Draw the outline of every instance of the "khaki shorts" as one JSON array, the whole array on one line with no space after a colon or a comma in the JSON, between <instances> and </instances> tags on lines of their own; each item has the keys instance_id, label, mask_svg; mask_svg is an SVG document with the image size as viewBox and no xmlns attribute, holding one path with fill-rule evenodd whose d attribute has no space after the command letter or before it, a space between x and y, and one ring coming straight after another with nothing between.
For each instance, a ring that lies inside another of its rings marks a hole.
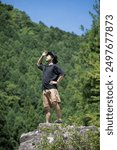
<instances>
[{"instance_id":1,"label":"khaki shorts","mask_svg":"<svg viewBox=\"0 0 117 150\"><path fill-rule=\"evenodd\" d=\"M51 107L53 102L61 103L59 102L61 102L59 94L57 89L46 89L48 90L43 90L43 103L44 107Z\"/></svg>"}]
</instances>

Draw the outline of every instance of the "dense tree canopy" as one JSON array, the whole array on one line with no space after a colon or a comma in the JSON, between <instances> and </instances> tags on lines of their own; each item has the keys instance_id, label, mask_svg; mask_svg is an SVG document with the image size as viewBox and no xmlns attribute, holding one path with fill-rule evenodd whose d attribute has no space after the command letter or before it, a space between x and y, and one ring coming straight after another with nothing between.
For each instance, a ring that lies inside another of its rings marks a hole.
<instances>
[{"instance_id":1,"label":"dense tree canopy","mask_svg":"<svg viewBox=\"0 0 117 150\"><path fill-rule=\"evenodd\" d=\"M99 126L99 84L100 80L99 73L99 9L98 1L94 7L97 13L92 15L93 19L92 25L91 29L86 31L83 35L79 36L72 33L67 32L63 31L58 28L51 27L47 27L41 20L38 24L31 21L29 17L25 13L15 9L10 5L2 4L0 1L0 60L1 64L0 71L0 137L0 149L4 150L8 149L11 150L15 149L18 145L20 135L24 132L30 131L36 128L40 122L44 122L44 114L42 102L41 83L42 74L37 68L36 64L38 59L41 54L43 49L47 49L49 51L54 51L58 55L59 65L62 67L66 74L65 78L59 86L59 89L62 101L62 110L64 123L71 124L75 123L79 125L94 125ZM53 122L56 117L54 113L52 115Z\"/></svg>"}]
</instances>

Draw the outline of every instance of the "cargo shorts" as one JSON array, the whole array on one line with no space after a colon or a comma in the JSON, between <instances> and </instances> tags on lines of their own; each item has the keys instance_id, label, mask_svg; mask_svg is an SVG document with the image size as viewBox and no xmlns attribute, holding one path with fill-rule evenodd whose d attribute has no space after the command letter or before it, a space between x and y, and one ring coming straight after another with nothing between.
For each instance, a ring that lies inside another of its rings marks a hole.
<instances>
[{"instance_id":1,"label":"cargo shorts","mask_svg":"<svg viewBox=\"0 0 117 150\"><path fill-rule=\"evenodd\" d=\"M60 97L60 96L57 89L46 89L48 90L43 90L43 106L46 107L51 107L53 102L61 103L59 102L61 102Z\"/></svg>"}]
</instances>

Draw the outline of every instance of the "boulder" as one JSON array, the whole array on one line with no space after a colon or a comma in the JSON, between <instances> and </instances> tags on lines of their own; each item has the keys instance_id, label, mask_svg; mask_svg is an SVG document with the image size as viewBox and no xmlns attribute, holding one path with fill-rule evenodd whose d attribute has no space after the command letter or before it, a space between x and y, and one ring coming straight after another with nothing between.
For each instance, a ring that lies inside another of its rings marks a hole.
<instances>
[{"instance_id":1,"label":"boulder","mask_svg":"<svg viewBox=\"0 0 117 150\"><path fill-rule=\"evenodd\" d=\"M20 143L19 150L46 150L47 147L53 150L53 149L62 150L63 147L63 150L74 150L79 148L80 149L84 149L84 147L89 147L90 150L99 150L99 130L97 127L93 126L80 126L80 127L73 125L51 124L53 123L48 124L44 123L40 123L37 129L34 131L26 133L23 133L20 138Z\"/></svg>"}]
</instances>

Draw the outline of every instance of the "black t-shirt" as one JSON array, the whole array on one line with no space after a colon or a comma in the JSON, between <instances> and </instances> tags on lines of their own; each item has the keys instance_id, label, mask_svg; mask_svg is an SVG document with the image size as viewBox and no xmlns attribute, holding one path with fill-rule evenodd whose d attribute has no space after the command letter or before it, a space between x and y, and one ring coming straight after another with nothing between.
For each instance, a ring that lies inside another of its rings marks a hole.
<instances>
[{"instance_id":1,"label":"black t-shirt","mask_svg":"<svg viewBox=\"0 0 117 150\"><path fill-rule=\"evenodd\" d=\"M50 84L50 81L57 81L57 80L59 76L63 76L64 74L63 70L56 64L48 65L39 64L37 65L39 69L43 71L43 79L42 86L42 90L49 89L54 89L52 88L57 89L57 85L55 84Z\"/></svg>"}]
</instances>

